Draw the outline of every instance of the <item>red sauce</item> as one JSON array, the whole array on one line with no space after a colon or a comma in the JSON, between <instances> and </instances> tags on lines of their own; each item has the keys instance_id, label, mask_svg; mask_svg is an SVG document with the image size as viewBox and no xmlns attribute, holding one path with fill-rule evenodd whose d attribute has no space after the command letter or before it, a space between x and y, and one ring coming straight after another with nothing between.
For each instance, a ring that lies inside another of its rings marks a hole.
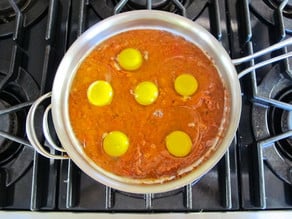
<instances>
[{"instance_id":1,"label":"red sauce","mask_svg":"<svg viewBox=\"0 0 292 219\"><path fill-rule=\"evenodd\" d=\"M212 145L213 140L220 134L219 129L224 113L224 103L226 104L226 94L224 86L215 66L209 58L196 46L182 38L164 31L154 30L133 30L116 35L97 46L84 60L79 67L72 85L69 100L69 106L71 125L85 152L94 162L103 168L117 175L138 179L156 179L162 177L177 176L179 171L187 167L206 154ZM165 144L165 136L175 130L181 130L187 133L191 137L193 144L192 150L186 157L178 158L171 155L167 150ZM102 143L104 134L115 130L122 131L130 138L130 145L128 150L123 156L116 158L108 155L103 151ZM114 91L114 96L110 105L100 107L90 104L87 98L87 90L90 84L97 80L105 80L110 82ZM145 59L141 68L132 72L119 69L115 60L120 51L129 47L136 48L144 54ZM159 97L154 103L148 106L139 105L135 100L132 92L137 84L143 81L152 81L159 87ZM192 74L198 81L198 89L194 95L185 100L174 90L174 81L176 77L184 73Z\"/></svg>"}]
</instances>

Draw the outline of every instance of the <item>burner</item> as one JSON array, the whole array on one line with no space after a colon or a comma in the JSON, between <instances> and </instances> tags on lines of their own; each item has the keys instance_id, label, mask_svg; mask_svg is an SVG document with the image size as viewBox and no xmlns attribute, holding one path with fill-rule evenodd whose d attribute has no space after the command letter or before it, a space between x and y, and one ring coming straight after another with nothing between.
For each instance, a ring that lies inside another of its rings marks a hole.
<instances>
[{"instance_id":1,"label":"burner","mask_svg":"<svg viewBox=\"0 0 292 219\"><path fill-rule=\"evenodd\" d=\"M274 26L278 26L279 24L279 19L277 15L276 11L279 7L282 1L283 0L254 0L249 2L250 5L254 12L267 22L273 25ZM292 0L289 0L283 10L283 20L286 31L291 32L292 32L292 21L291 23L292 15Z\"/></svg>"},{"instance_id":2,"label":"burner","mask_svg":"<svg viewBox=\"0 0 292 219\"><path fill-rule=\"evenodd\" d=\"M162 10L171 12L175 12L179 11L177 5L171 0L152 0L151 3L151 9ZM135 10L140 9L147 9L147 0L128 0L127 4L126 4L122 10L123 11ZM183 5L185 5L185 0L179 0L179 2ZM120 1L121 0L116 0L116 3L119 3Z\"/></svg>"},{"instance_id":3,"label":"burner","mask_svg":"<svg viewBox=\"0 0 292 219\"><path fill-rule=\"evenodd\" d=\"M292 0L289 0L285 7L284 6L283 12L284 16L291 18L292 18ZM266 0L267 4L271 7L275 9L278 9L280 5L283 1L284 0Z\"/></svg>"},{"instance_id":4,"label":"burner","mask_svg":"<svg viewBox=\"0 0 292 219\"><path fill-rule=\"evenodd\" d=\"M16 15L15 11L14 11L12 6L10 5L9 1L1 1L0 4L0 24L5 23L9 23ZM28 6L30 4L30 0L16 0L15 3L17 5L21 12L25 10Z\"/></svg>"},{"instance_id":5,"label":"burner","mask_svg":"<svg viewBox=\"0 0 292 219\"><path fill-rule=\"evenodd\" d=\"M9 161L18 154L18 153L21 148L19 145L0 136L0 164L3 164ZM0 130L10 134L13 135L17 135L19 131L20 127L19 126L19 117L15 112L11 112L6 114L0 115L1 121L0 126ZM6 92L2 92L1 94L0 105L0 110L3 110L8 108L15 104L17 102L18 102L14 96Z\"/></svg>"},{"instance_id":6,"label":"burner","mask_svg":"<svg viewBox=\"0 0 292 219\"><path fill-rule=\"evenodd\" d=\"M147 4L147 1L145 0L129 0L129 4L133 4L132 5L137 7L138 8L146 8ZM167 0L152 0L152 6L153 10L155 8L160 8L168 4L170 2Z\"/></svg>"},{"instance_id":7,"label":"burner","mask_svg":"<svg viewBox=\"0 0 292 219\"><path fill-rule=\"evenodd\" d=\"M154 199L168 198L166 197L176 196L178 194L182 193L184 194L188 192L186 189L186 186L171 191L160 193L151 194L151 199L156 200ZM125 192L117 190L114 190L118 193L122 194L122 195L138 199L146 199L146 198L145 194L138 194ZM201 180L199 179L196 180L190 184L188 185L193 186L196 184Z\"/></svg>"},{"instance_id":8,"label":"burner","mask_svg":"<svg viewBox=\"0 0 292 219\"><path fill-rule=\"evenodd\" d=\"M270 118L269 124L272 131L273 135L278 135L282 133L287 131L292 130L292 113L291 111L287 111L274 107L273 107L270 114L269 118ZM279 150L279 152L285 156L289 159L292 160L292 135L291 138L287 138L283 140L277 142L276 145ZM280 101L292 104L292 88L287 88L289 89L284 92L283 92L278 96L275 98ZM280 121L281 122L276 122L276 121Z\"/></svg>"},{"instance_id":9,"label":"burner","mask_svg":"<svg viewBox=\"0 0 292 219\"><path fill-rule=\"evenodd\" d=\"M156 9L165 10L167 11L174 12L178 9L176 9L177 6L172 2L174 1L166 0L152 0L151 3L152 1L151 7L152 5L152 9ZM128 5L129 9L133 10L136 9L146 9L147 7L147 1L145 0L129 0ZM178 1L184 4L184 1L180 0Z\"/></svg>"},{"instance_id":10,"label":"burner","mask_svg":"<svg viewBox=\"0 0 292 219\"><path fill-rule=\"evenodd\" d=\"M172 191L161 193L156 193L151 195L152 199L165 198L165 197L174 196L180 193L184 192L185 189L183 187ZM145 199L145 194L141 194L129 193L117 190L116 191L116 192L122 194L122 195L134 198L141 199Z\"/></svg>"},{"instance_id":11,"label":"burner","mask_svg":"<svg viewBox=\"0 0 292 219\"><path fill-rule=\"evenodd\" d=\"M14 0L15 3L19 10L23 16L23 20L24 22L23 26L25 27L31 24L38 18L39 18L48 7L49 1L45 0ZM15 29L15 20L16 15L15 11L12 6L9 2L8 0L1 0L0 3L0 36L4 36L12 34Z\"/></svg>"},{"instance_id":12,"label":"burner","mask_svg":"<svg viewBox=\"0 0 292 219\"><path fill-rule=\"evenodd\" d=\"M196 18L201 14L208 3L208 0L198 0L194 1L186 0L178 0L181 4L186 10L186 17L192 20ZM106 18L114 14L114 9L121 0L104 1L90 0L90 4L96 13L102 18ZM179 7L174 0L153 0L151 5L152 9L168 11L182 15L182 11ZM122 7L121 12L139 9L147 9L147 0L128 0L124 6Z\"/></svg>"},{"instance_id":13,"label":"burner","mask_svg":"<svg viewBox=\"0 0 292 219\"><path fill-rule=\"evenodd\" d=\"M8 134L26 142L25 135L25 123L26 115L30 101L35 100L39 95L39 86L29 73L24 70L25 69L20 68L17 76L12 82L8 82L4 84L5 89L0 91L0 113L4 110L8 111L11 106L15 109L7 113L2 113L0 116L0 131ZM4 170L5 174L5 181L4 183L7 187L15 183L26 171L30 166L33 160L34 152L33 148L22 144L22 143L4 138L0 134L0 169ZM2 65L0 65L1 69L1 73L5 75L7 69L4 69Z\"/></svg>"},{"instance_id":14,"label":"burner","mask_svg":"<svg viewBox=\"0 0 292 219\"><path fill-rule=\"evenodd\" d=\"M290 111L282 109L279 107L273 106L269 106L269 104L262 105L255 103L252 109L252 126L255 137L260 147L260 151L258 156L262 157L270 168L279 178L292 185L292 178L291 174L292 164L292 137L284 138L278 141L270 140L274 137L282 135L291 130L292 122L291 120L292 116ZM274 66L266 75L257 88L258 96L265 98L271 98L271 99L287 103L292 103L292 80L285 77L286 73L285 72L281 73L280 66L279 64ZM271 143L259 144L262 142L269 142Z\"/></svg>"}]
</instances>

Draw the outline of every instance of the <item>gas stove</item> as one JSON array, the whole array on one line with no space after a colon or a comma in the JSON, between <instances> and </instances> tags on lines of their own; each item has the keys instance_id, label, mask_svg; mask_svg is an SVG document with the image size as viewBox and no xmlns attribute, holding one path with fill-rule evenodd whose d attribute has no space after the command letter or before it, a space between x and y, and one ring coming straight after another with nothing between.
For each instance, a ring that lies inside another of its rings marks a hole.
<instances>
[{"instance_id":1,"label":"gas stove","mask_svg":"<svg viewBox=\"0 0 292 219\"><path fill-rule=\"evenodd\" d=\"M40 96L51 90L56 70L66 51L79 35L94 24L112 15L132 10L144 9L169 11L187 17L210 31L224 47L233 59L248 55L290 37L292 33L292 1L270 0L155 0L49 0L7 0L0 3L0 183L0 209L9 212L19 211L86 212L174 213L197 212L216 212L258 210L292 210L292 79L291 60L287 59L266 66L253 71L241 79L243 105L241 119L237 134L225 155L215 167L200 179L182 188L169 192L157 194L131 194L107 187L95 181L85 174L70 160L56 160L48 159L37 153L27 140L25 127L26 117L31 104ZM289 46L237 67L238 72L263 60L267 60L277 55L284 54L292 50ZM52 154L58 154L43 137L42 124L42 109L36 116L35 127L39 138ZM52 122L49 131L55 136Z\"/></svg>"}]
</instances>

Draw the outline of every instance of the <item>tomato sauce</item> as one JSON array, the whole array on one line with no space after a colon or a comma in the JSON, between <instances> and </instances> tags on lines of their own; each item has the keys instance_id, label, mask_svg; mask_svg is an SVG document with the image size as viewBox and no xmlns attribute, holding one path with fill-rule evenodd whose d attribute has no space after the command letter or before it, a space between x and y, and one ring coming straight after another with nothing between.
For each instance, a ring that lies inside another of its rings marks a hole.
<instances>
[{"instance_id":1,"label":"tomato sauce","mask_svg":"<svg viewBox=\"0 0 292 219\"><path fill-rule=\"evenodd\" d=\"M180 171L197 161L207 153L213 145L214 141L220 136L220 128L225 109L227 92L214 64L201 49L183 38L165 31L155 30L131 30L114 36L106 40L96 47L82 62L77 72L72 85L69 98L69 109L71 124L76 135L84 149L85 153L99 166L117 175L137 179L157 179L161 177L177 176ZM193 146L191 151L186 157L175 157L168 152L165 143L165 136L175 130L181 130L187 133L191 137ZM130 143L128 150L122 157L111 157L104 152L102 145L104 135L115 130L121 131L128 136ZM90 104L87 98L87 89L95 80L104 80L109 82L113 88L114 94L111 104L101 107ZM137 71L127 71L121 69L117 63L116 58L120 51L128 47L135 48L143 53L144 60L142 65ZM141 105L136 102L132 92L141 81L153 81L159 89L159 96L153 104L146 106ZM184 98L175 92L174 85L175 78L184 73L191 74L198 80L198 90L191 97Z\"/></svg>"}]
</instances>

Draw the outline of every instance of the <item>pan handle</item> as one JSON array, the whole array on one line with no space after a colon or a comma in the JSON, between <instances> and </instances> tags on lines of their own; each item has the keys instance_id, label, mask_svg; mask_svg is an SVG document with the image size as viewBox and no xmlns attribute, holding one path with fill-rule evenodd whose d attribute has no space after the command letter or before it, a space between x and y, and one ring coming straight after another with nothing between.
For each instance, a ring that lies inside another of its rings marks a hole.
<instances>
[{"instance_id":1,"label":"pan handle","mask_svg":"<svg viewBox=\"0 0 292 219\"><path fill-rule=\"evenodd\" d=\"M68 155L66 154L60 155L56 155L48 152L40 142L37 136L34 126L35 117L36 111L41 103L45 100L51 97L51 92L50 92L46 94L45 94L37 99L32 105L28 113L26 121L26 131L28 139L36 151L46 157L52 159L56 159L60 160L65 159L69 159ZM43 131L45 138L52 149L62 152L65 152L65 150L57 145L53 140L50 133L48 125L48 115L51 108L50 104L46 109L44 113L43 120Z\"/></svg>"},{"instance_id":2,"label":"pan handle","mask_svg":"<svg viewBox=\"0 0 292 219\"><path fill-rule=\"evenodd\" d=\"M289 39L284 40L273 45L248 56L236 59L233 59L232 62L234 65L238 65L251 60L258 57L273 51L276 50L280 49L289 45L292 45L292 38L287 38ZM272 63L275 62L288 58L292 56L292 52L289 52L282 55L277 56L271 59L261 62L258 63L244 70L238 74L238 77L239 79L247 74L252 71L256 69Z\"/></svg>"},{"instance_id":3,"label":"pan handle","mask_svg":"<svg viewBox=\"0 0 292 219\"><path fill-rule=\"evenodd\" d=\"M277 50L289 45L292 45L292 38L288 38L273 45L266 48L255 53L241 58L233 59L232 62L234 65L238 65L251 60L258 57L266 54L275 50Z\"/></svg>"},{"instance_id":4,"label":"pan handle","mask_svg":"<svg viewBox=\"0 0 292 219\"><path fill-rule=\"evenodd\" d=\"M292 57L292 52L288 52L288 53L278 56L275 57L271 59L260 62L252 66L245 69L238 74L238 78L240 79L241 78L250 72L256 69L272 63L275 62L291 57Z\"/></svg>"}]
</instances>

